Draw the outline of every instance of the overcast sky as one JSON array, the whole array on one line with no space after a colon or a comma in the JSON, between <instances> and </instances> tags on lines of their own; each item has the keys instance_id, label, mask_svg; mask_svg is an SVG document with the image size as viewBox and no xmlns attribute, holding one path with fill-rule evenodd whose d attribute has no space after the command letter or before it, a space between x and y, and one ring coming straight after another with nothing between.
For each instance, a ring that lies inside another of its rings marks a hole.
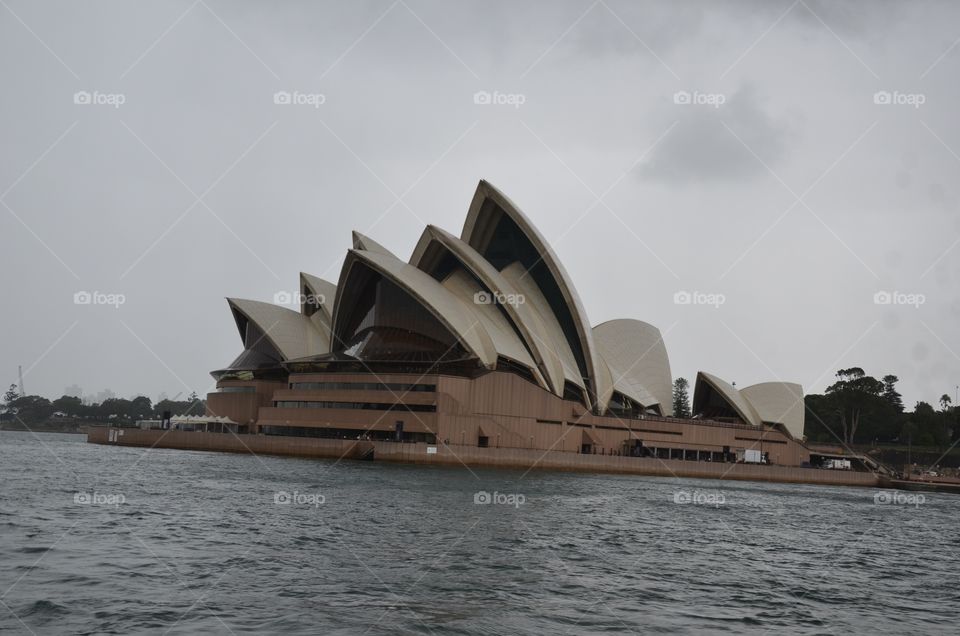
<instances>
[{"instance_id":1,"label":"overcast sky","mask_svg":"<svg viewBox=\"0 0 960 636\"><path fill-rule=\"evenodd\" d=\"M300 270L335 281L355 228L407 259L427 222L459 235L477 180L485 178L507 193L551 242L578 289L592 324L627 316L656 324L664 334L674 377L710 371L740 386L776 379L800 382L807 392L821 392L840 367L861 366L871 375L898 374L906 403L936 400L960 383L960 125L960 6L947 2L625 2L621 0L553 2L230 2L214 0L154 3L1 0L0 10L0 250L3 259L2 372L13 383L22 364L26 391L56 397L74 383L91 395L108 388L125 397L210 391L210 370L224 367L242 348L224 296L271 301L278 291L295 291ZM123 305L74 303L75 293L123 294ZM716 305L674 302L684 290ZM474 103L480 90L505 103ZM302 103L274 103L281 90Z\"/></svg>"}]
</instances>

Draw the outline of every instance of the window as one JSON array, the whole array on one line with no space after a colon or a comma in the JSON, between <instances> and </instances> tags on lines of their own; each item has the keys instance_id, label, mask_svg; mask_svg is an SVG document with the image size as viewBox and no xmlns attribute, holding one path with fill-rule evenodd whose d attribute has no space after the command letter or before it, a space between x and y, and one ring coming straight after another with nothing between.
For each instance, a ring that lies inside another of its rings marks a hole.
<instances>
[{"instance_id":1,"label":"window","mask_svg":"<svg viewBox=\"0 0 960 636\"><path fill-rule=\"evenodd\" d=\"M274 403L277 408L300 408L333 409L377 410L390 411L423 412L436 412L436 406L431 404L427 405L413 404L396 404L352 402L312 401L281 400Z\"/></svg>"},{"instance_id":2,"label":"window","mask_svg":"<svg viewBox=\"0 0 960 636\"><path fill-rule=\"evenodd\" d=\"M350 382L294 382L290 384L290 389L299 390L380 390L398 392L436 392L436 384L376 383Z\"/></svg>"}]
</instances>

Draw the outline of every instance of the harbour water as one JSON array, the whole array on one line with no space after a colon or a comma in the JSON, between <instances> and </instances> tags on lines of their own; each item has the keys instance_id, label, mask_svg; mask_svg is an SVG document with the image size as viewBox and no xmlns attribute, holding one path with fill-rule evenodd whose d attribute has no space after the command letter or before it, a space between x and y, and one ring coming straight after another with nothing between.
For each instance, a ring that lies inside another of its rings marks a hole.
<instances>
[{"instance_id":1,"label":"harbour water","mask_svg":"<svg viewBox=\"0 0 960 636\"><path fill-rule=\"evenodd\" d=\"M106 633L465 634L616 633L955 633L960 622L960 496L851 488L542 472L505 471L273 457L92 445L81 435L0 432L0 633Z\"/></svg>"}]
</instances>

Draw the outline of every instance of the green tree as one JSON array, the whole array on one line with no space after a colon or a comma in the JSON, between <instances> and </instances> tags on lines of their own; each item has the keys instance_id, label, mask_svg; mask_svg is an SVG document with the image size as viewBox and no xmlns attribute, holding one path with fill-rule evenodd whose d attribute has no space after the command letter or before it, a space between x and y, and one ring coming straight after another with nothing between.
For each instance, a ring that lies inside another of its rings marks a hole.
<instances>
[{"instance_id":1,"label":"green tree","mask_svg":"<svg viewBox=\"0 0 960 636\"><path fill-rule=\"evenodd\" d=\"M19 396L18 388L16 384L11 384L8 389L4 395L4 402L8 409L11 405Z\"/></svg>"},{"instance_id":2,"label":"green tree","mask_svg":"<svg viewBox=\"0 0 960 636\"><path fill-rule=\"evenodd\" d=\"M836 404L835 398L821 394L809 394L804 397L806 411L804 433L808 440L814 442L823 442L836 443L843 440L840 435L839 413Z\"/></svg>"},{"instance_id":3,"label":"green tree","mask_svg":"<svg viewBox=\"0 0 960 636\"><path fill-rule=\"evenodd\" d=\"M889 374L882 377L883 387L883 396L886 401L900 413L903 413L903 406L901 393L897 392L895 386L899 379L896 375Z\"/></svg>"},{"instance_id":4,"label":"green tree","mask_svg":"<svg viewBox=\"0 0 960 636\"><path fill-rule=\"evenodd\" d=\"M147 419L152 415L153 409L152 403L149 397L143 396L138 396L131 401L129 416L136 420L143 419Z\"/></svg>"},{"instance_id":5,"label":"green tree","mask_svg":"<svg viewBox=\"0 0 960 636\"><path fill-rule=\"evenodd\" d=\"M687 418L691 417L691 411L689 397L689 383L685 378L679 377L674 381L673 386L672 398L673 406L673 416L679 418Z\"/></svg>"},{"instance_id":6,"label":"green tree","mask_svg":"<svg viewBox=\"0 0 960 636\"><path fill-rule=\"evenodd\" d=\"M844 442L853 443L857 435L858 430L864 417L870 418L882 410L884 400L881 396L885 385L878 380L865 374L864 370L857 366L837 371L837 381L826 390L826 394L832 398L834 407L839 416L839 421Z\"/></svg>"},{"instance_id":7,"label":"green tree","mask_svg":"<svg viewBox=\"0 0 960 636\"><path fill-rule=\"evenodd\" d=\"M108 398L103 401L96 410L96 414L102 418L111 418L112 415L117 419L121 419L126 420L131 418L132 414L131 401L123 398Z\"/></svg>"},{"instance_id":8,"label":"green tree","mask_svg":"<svg viewBox=\"0 0 960 636\"><path fill-rule=\"evenodd\" d=\"M16 410L17 418L27 424L35 424L43 422L50 418L55 409L48 399L34 395L20 396L12 402L12 407Z\"/></svg>"},{"instance_id":9,"label":"green tree","mask_svg":"<svg viewBox=\"0 0 960 636\"><path fill-rule=\"evenodd\" d=\"M52 404L56 411L62 412L72 416L77 416L81 415L84 408L81 399L77 397L65 395L55 400L54 400Z\"/></svg>"},{"instance_id":10,"label":"green tree","mask_svg":"<svg viewBox=\"0 0 960 636\"><path fill-rule=\"evenodd\" d=\"M947 439L944 418L928 403L921 401L916 403L911 419L916 427L916 433L914 439L914 445L926 446L943 445Z\"/></svg>"},{"instance_id":11,"label":"green tree","mask_svg":"<svg viewBox=\"0 0 960 636\"><path fill-rule=\"evenodd\" d=\"M948 394L944 394L940 397L939 401L943 412L947 412L950 405L952 401Z\"/></svg>"}]
</instances>

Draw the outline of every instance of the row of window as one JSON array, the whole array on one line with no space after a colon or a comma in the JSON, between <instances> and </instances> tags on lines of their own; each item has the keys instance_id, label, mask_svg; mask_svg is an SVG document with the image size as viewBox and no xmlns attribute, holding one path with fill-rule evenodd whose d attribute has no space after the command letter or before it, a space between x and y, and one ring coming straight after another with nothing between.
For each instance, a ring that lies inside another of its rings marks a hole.
<instances>
[{"instance_id":1,"label":"row of window","mask_svg":"<svg viewBox=\"0 0 960 636\"><path fill-rule=\"evenodd\" d=\"M266 425L260 427L260 432L265 435L334 439L357 440L417 442L431 444L436 444L436 436L431 433L418 433L404 432L400 434L402 439L398 440L396 431L343 429L320 427L275 426Z\"/></svg>"},{"instance_id":2,"label":"row of window","mask_svg":"<svg viewBox=\"0 0 960 636\"><path fill-rule=\"evenodd\" d=\"M298 390L381 390L399 392L436 392L436 384L375 383L349 382L295 382L290 384L290 389Z\"/></svg>"},{"instance_id":3,"label":"row of window","mask_svg":"<svg viewBox=\"0 0 960 636\"><path fill-rule=\"evenodd\" d=\"M304 408L327 409L348 409L417 412L436 412L436 406L428 404L395 404L352 402L314 401L304 401L283 400L274 402L277 408Z\"/></svg>"},{"instance_id":4,"label":"row of window","mask_svg":"<svg viewBox=\"0 0 960 636\"><path fill-rule=\"evenodd\" d=\"M256 389L252 386L226 386L218 388L218 392L223 393L254 393Z\"/></svg>"}]
</instances>

